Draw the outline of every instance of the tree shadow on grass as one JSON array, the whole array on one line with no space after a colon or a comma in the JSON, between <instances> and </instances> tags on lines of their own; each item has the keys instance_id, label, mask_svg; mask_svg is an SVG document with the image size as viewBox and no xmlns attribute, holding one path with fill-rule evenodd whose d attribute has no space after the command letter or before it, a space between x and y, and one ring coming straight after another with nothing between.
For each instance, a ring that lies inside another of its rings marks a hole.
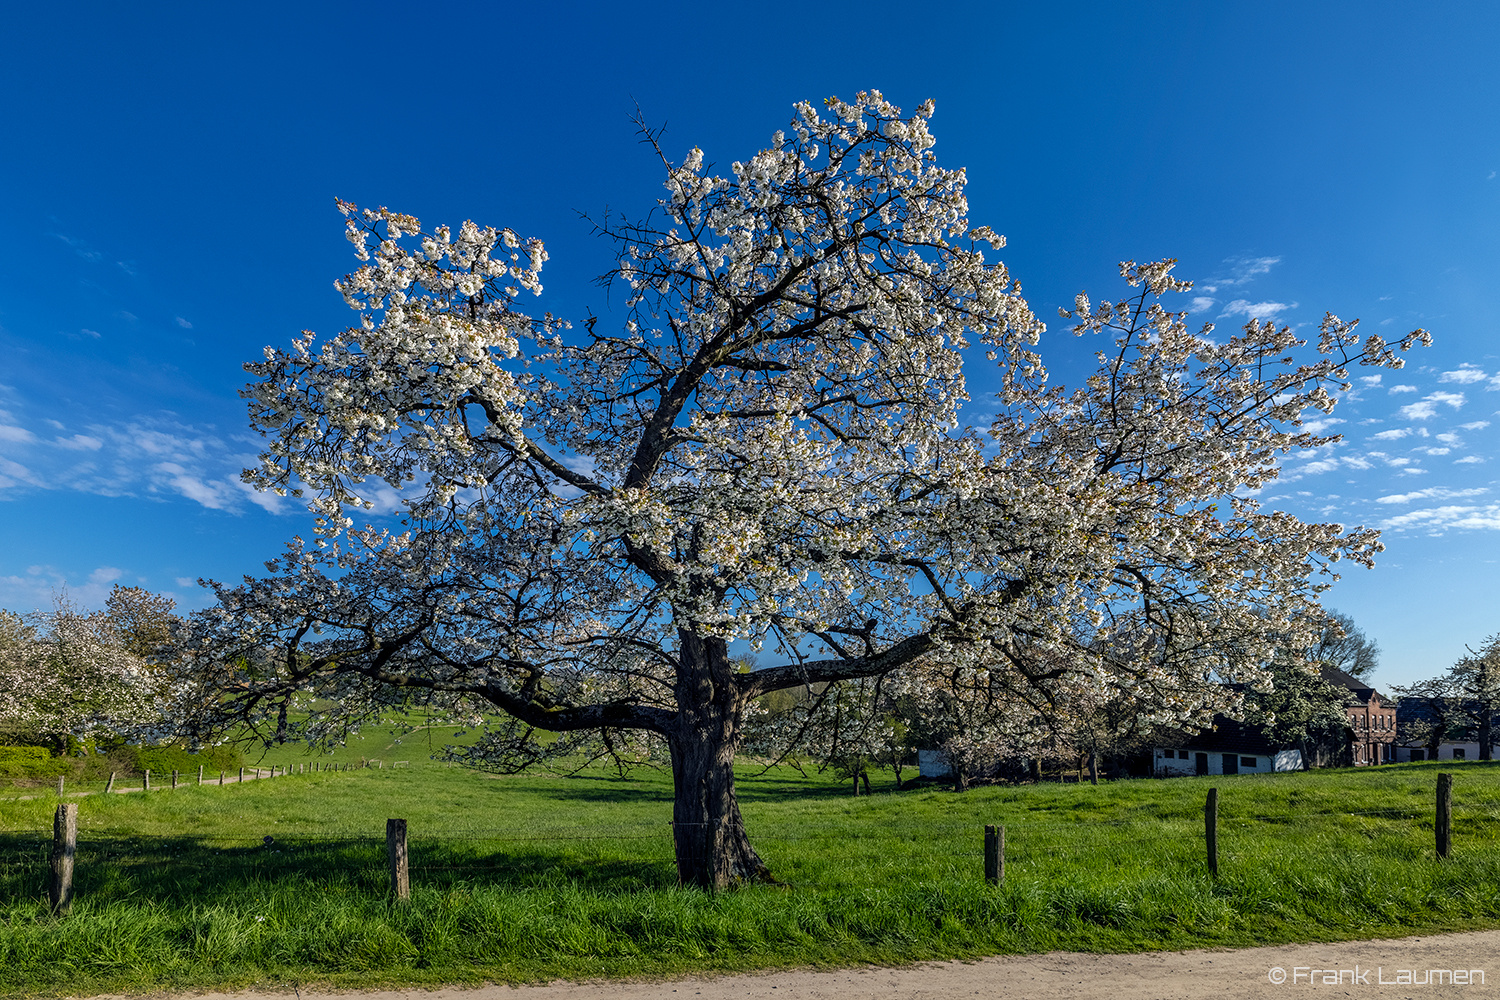
<instances>
[{"instance_id":1,"label":"tree shadow on grass","mask_svg":"<svg viewBox=\"0 0 1500 1000\"><path fill-rule=\"evenodd\" d=\"M314 891L335 890L379 897L389 893L389 872L385 841L368 838L319 839L290 836L257 843L245 839L81 835L75 859L74 898L102 905L127 899L174 905L213 905L287 886ZM672 888L677 882L669 834L660 837L582 838L575 840L410 840L409 869L412 886L444 889L480 884L517 890L565 886L608 894ZM0 834L0 904L45 899L50 876L51 838L36 835Z\"/></svg>"}]
</instances>

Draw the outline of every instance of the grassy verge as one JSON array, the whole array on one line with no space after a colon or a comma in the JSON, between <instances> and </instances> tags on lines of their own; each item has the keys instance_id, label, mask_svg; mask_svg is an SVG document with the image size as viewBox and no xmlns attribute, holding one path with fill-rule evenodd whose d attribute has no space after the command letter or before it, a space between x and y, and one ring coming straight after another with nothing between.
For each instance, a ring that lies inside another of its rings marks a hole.
<instances>
[{"instance_id":1,"label":"grassy verge","mask_svg":"<svg viewBox=\"0 0 1500 1000\"><path fill-rule=\"evenodd\" d=\"M64 921L49 917L44 901L52 799L0 800L0 993L10 996L320 982L340 986L411 985L906 961L1059 948L1116 951L1385 936L1500 925L1500 765L1443 763L1287 775L985 788L962 794L933 790L849 798L846 787L784 770L741 781L742 806L753 839L783 884L710 895L675 888L669 831L671 780L657 772L492 778L425 762L413 751L411 767L316 773L253 783L81 799L77 904ZM391 815L409 820L414 898L404 907L386 900L383 833ZM1454 856L1442 864L1433 859L1432 807L1438 770L1455 772ZM1000 888L982 883L982 826L987 822L1007 825L1007 878ZM1220 788L1220 878L1208 878L1203 863L1202 798L1211 785ZM374 758L379 747L353 747L350 756Z\"/></svg>"}]
</instances>

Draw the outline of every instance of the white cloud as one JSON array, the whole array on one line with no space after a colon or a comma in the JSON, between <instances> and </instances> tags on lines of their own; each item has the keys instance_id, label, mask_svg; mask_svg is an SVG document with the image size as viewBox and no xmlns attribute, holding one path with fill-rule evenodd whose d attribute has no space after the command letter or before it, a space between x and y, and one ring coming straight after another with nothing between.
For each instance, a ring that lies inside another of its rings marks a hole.
<instances>
[{"instance_id":1,"label":"white cloud","mask_svg":"<svg viewBox=\"0 0 1500 1000\"><path fill-rule=\"evenodd\" d=\"M1439 381L1452 383L1469 384L1485 381L1490 377L1483 370L1468 364L1462 364L1458 370L1444 372L1439 375Z\"/></svg>"},{"instance_id":2,"label":"white cloud","mask_svg":"<svg viewBox=\"0 0 1500 1000\"><path fill-rule=\"evenodd\" d=\"M1400 384L1389 387L1389 394L1409 393L1418 391L1417 387L1409 385Z\"/></svg>"},{"instance_id":3,"label":"white cloud","mask_svg":"<svg viewBox=\"0 0 1500 1000\"><path fill-rule=\"evenodd\" d=\"M99 339L102 335L97 331L87 328L81 328L80 333L95 339Z\"/></svg>"},{"instance_id":4,"label":"white cloud","mask_svg":"<svg viewBox=\"0 0 1500 1000\"><path fill-rule=\"evenodd\" d=\"M1232 277L1227 279L1219 279L1219 284L1244 284L1259 275L1268 273L1274 265L1278 264L1282 259L1278 256L1228 258L1225 263L1230 264Z\"/></svg>"},{"instance_id":5,"label":"white cloud","mask_svg":"<svg viewBox=\"0 0 1500 1000\"><path fill-rule=\"evenodd\" d=\"M56 599L63 596L83 608L101 609L114 581L123 576L123 571L113 567L98 567L80 582L71 581L67 574L50 565L35 565L27 568L23 575L0 576L0 606L13 611L53 608Z\"/></svg>"},{"instance_id":6,"label":"white cloud","mask_svg":"<svg viewBox=\"0 0 1500 1000\"><path fill-rule=\"evenodd\" d=\"M1328 417L1327 418L1308 420L1302 423L1301 430L1316 435L1320 435L1331 426L1346 423L1342 418Z\"/></svg>"},{"instance_id":7,"label":"white cloud","mask_svg":"<svg viewBox=\"0 0 1500 1000\"><path fill-rule=\"evenodd\" d=\"M1399 428L1382 431L1373 435L1373 440L1397 440L1409 436L1412 432L1412 428Z\"/></svg>"},{"instance_id":8,"label":"white cloud","mask_svg":"<svg viewBox=\"0 0 1500 1000\"><path fill-rule=\"evenodd\" d=\"M22 485L41 487L46 485L40 478L27 467L0 456L0 489L6 489Z\"/></svg>"},{"instance_id":9,"label":"white cloud","mask_svg":"<svg viewBox=\"0 0 1500 1000\"><path fill-rule=\"evenodd\" d=\"M1387 530L1398 530L1412 528L1424 528L1437 532L1452 528L1500 530L1500 505L1480 506L1447 506L1413 511L1388 519L1379 526Z\"/></svg>"},{"instance_id":10,"label":"white cloud","mask_svg":"<svg viewBox=\"0 0 1500 1000\"><path fill-rule=\"evenodd\" d=\"M1481 430L1490 426L1490 422L1486 420L1478 420L1460 425L1460 429L1471 431Z\"/></svg>"},{"instance_id":11,"label":"white cloud","mask_svg":"<svg viewBox=\"0 0 1500 1000\"><path fill-rule=\"evenodd\" d=\"M1486 460L1482 457L1470 455L1456 460L1454 464L1480 464Z\"/></svg>"},{"instance_id":12,"label":"white cloud","mask_svg":"<svg viewBox=\"0 0 1500 1000\"><path fill-rule=\"evenodd\" d=\"M1244 315L1254 319L1264 319L1273 318L1283 311L1296 308L1298 303L1289 304L1269 301L1255 303L1242 299L1237 299L1226 304L1220 316Z\"/></svg>"},{"instance_id":13,"label":"white cloud","mask_svg":"<svg viewBox=\"0 0 1500 1000\"><path fill-rule=\"evenodd\" d=\"M197 582L197 581L191 578L183 577L176 577L174 581L177 586L185 588L195 587Z\"/></svg>"},{"instance_id":14,"label":"white cloud","mask_svg":"<svg viewBox=\"0 0 1500 1000\"><path fill-rule=\"evenodd\" d=\"M180 316L176 316L176 324L185 329L192 329L193 325L190 321Z\"/></svg>"},{"instance_id":15,"label":"white cloud","mask_svg":"<svg viewBox=\"0 0 1500 1000\"><path fill-rule=\"evenodd\" d=\"M82 434L75 434L68 438L56 438L52 443L57 446L68 450L81 451L97 451L102 448L103 442L100 438Z\"/></svg>"},{"instance_id":16,"label":"white cloud","mask_svg":"<svg viewBox=\"0 0 1500 1000\"><path fill-rule=\"evenodd\" d=\"M1192 300L1190 308L1191 312L1205 312L1214 306L1217 300L1208 296L1195 296Z\"/></svg>"},{"instance_id":17,"label":"white cloud","mask_svg":"<svg viewBox=\"0 0 1500 1000\"><path fill-rule=\"evenodd\" d=\"M1483 488L1474 488L1462 490L1453 490L1441 487L1433 487L1422 490L1403 494L1395 494L1377 498L1376 502L1384 504L1401 504L1428 499L1456 499L1482 495L1488 491Z\"/></svg>"},{"instance_id":18,"label":"white cloud","mask_svg":"<svg viewBox=\"0 0 1500 1000\"><path fill-rule=\"evenodd\" d=\"M1436 415L1438 406L1444 404L1456 409L1463 406L1466 398L1463 393L1440 392L1432 393L1425 397L1421 401L1401 407L1399 412L1402 417L1411 420L1426 420Z\"/></svg>"},{"instance_id":19,"label":"white cloud","mask_svg":"<svg viewBox=\"0 0 1500 1000\"><path fill-rule=\"evenodd\" d=\"M1425 447L1417 450L1424 454L1431 456L1442 456L1450 453L1451 448L1445 447Z\"/></svg>"},{"instance_id":20,"label":"white cloud","mask_svg":"<svg viewBox=\"0 0 1500 1000\"><path fill-rule=\"evenodd\" d=\"M210 509L225 510L235 506L235 490L225 482L207 482L174 462L156 464L154 469L171 488L182 495Z\"/></svg>"},{"instance_id":21,"label":"white cloud","mask_svg":"<svg viewBox=\"0 0 1500 1000\"><path fill-rule=\"evenodd\" d=\"M1458 434L1451 432L1436 434L1436 439L1441 442L1448 445L1458 445L1462 443Z\"/></svg>"},{"instance_id":22,"label":"white cloud","mask_svg":"<svg viewBox=\"0 0 1500 1000\"><path fill-rule=\"evenodd\" d=\"M1380 385L1382 381L1382 376L1378 374L1375 375L1359 377L1358 380L1361 384L1367 387L1375 387Z\"/></svg>"},{"instance_id":23,"label":"white cloud","mask_svg":"<svg viewBox=\"0 0 1500 1000\"><path fill-rule=\"evenodd\" d=\"M36 440L34 435L28 430L17 426L0 424L0 441L7 441L17 443L29 443Z\"/></svg>"},{"instance_id":24,"label":"white cloud","mask_svg":"<svg viewBox=\"0 0 1500 1000\"><path fill-rule=\"evenodd\" d=\"M123 570L112 567L101 567L94 570L88 578L90 583L102 584L111 583L120 578L123 574Z\"/></svg>"}]
</instances>

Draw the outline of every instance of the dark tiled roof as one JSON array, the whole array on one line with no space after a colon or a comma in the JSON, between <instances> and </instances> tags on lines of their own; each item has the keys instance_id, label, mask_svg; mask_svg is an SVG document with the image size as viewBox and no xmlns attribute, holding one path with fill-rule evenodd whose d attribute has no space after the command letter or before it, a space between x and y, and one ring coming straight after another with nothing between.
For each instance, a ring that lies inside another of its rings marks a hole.
<instances>
[{"instance_id":1,"label":"dark tiled roof","mask_svg":"<svg viewBox=\"0 0 1500 1000\"><path fill-rule=\"evenodd\" d=\"M1258 727L1239 722L1217 715L1212 728L1182 739L1172 746L1183 749L1239 753L1249 755L1273 755L1286 747L1273 746Z\"/></svg>"},{"instance_id":2,"label":"dark tiled roof","mask_svg":"<svg viewBox=\"0 0 1500 1000\"><path fill-rule=\"evenodd\" d=\"M1373 698L1383 703L1387 701L1378 691L1364 681L1344 671L1334 667L1325 665L1319 669L1323 679L1334 686L1346 689L1362 702L1367 703Z\"/></svg>"}]
</instances>

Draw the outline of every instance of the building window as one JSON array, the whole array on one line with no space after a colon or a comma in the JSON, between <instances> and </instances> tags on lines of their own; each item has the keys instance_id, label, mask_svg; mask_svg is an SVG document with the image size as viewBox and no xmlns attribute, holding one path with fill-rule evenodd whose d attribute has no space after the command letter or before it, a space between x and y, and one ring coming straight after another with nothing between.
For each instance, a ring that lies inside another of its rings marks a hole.
<instances>
[{"instance_id":1,"label":"building window","mask_svg":"<svg viewBox=\"0 0 1500 1000\"><path fill-rule=\"evenodd\" d=\"M1420 761L1425 759L1425 751L1422 749L1412 749L1410 752L1410 761Z\"/></svg>"},{"instance_id":2,"label":"building window","mask_svg":"<svg viewBox=\"0 0 1500 1000\"><path fill-rule=\"evenodd\" d=\"M1241 756L1240 761L1241 765L1245 767L1249 767L1253 768L1257 766L1257 757L1251 757Z\"/></svg>"},{"instance_id":3,"label":"building window","mask_svg":"<svg viewBox=\"0 0 1500 1000\"><path fill-rule=\"evenodd\" d=\"M1466 752L1464 748L1453 748L1453 759L1457 760L1466 759Z\"/></svg>"},{"instance_id":4,"label":"building window","mask_svg":"<svg viewBox=\"0 0 1500 1000\"><path fill-rule=\"evenodd\" d=\"M1178 755L1179 759L1185 760L1189 759L1189 751L1185 750L1179 750Z\"/></svg>"}]
</instances>

